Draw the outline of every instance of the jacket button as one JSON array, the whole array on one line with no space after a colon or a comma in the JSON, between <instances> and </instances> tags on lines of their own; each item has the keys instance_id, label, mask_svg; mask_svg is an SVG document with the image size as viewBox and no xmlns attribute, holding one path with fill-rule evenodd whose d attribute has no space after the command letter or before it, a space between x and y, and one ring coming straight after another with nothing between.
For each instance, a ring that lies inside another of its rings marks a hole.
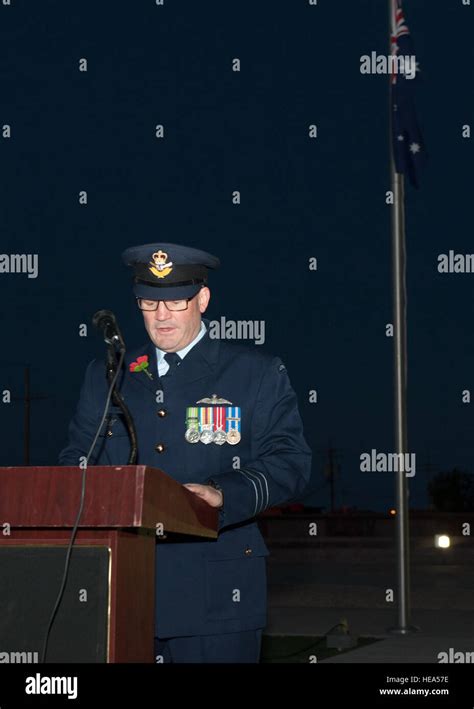
<instances>
[{"instance_id":1,"label":"jacket button","mask_svg":"<svg viewBox=\"0 0 474 709\"><path fill-rule=\"evenodd\" d=\"M106 435L109 437L112 437L113 436L113 432L110 430L108 430Z\"/></svg>"},{"instance_id":2,"label":"jacket button","mask_svg":"<svg viewBox=\"0 0 474 709\"><path fill-rule=\"evenodd\" d=\"M252 553L252 549L250 548L246 548L245 551L245 555L250 556Z\"/></svg>"},{"instance_id":3,"label":"jacket button","mask_svg":"<svg viewBox=\"0 0 474 709\"><path fill-rule=\"evenodd\" d=\"M165 448L164 444L160 443L155 446L155 450L157 453L161 453L164 452Z\"/></svg>"},{"instance_id":4,"label":"jacket button","mask_svg":"<svg viewBox=\"0 0 474 709\"><path fill-rule=\"evenodd\" d=\"M166 410L162 409L160 409L159 411L158 409L157 415L162 418L166 416L167 414Z\"/></svg>"}]
</instances>

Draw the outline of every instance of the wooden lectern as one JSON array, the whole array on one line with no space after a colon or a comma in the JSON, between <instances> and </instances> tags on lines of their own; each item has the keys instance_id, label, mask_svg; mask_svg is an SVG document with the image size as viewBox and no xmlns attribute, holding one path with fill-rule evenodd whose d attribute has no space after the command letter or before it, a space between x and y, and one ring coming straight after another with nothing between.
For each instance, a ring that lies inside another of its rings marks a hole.
<instances>
[{"instance_id":1,"label":"wooden lectern","mask_svg":"<svg viewBox=\"0 0 474 709\"><path fill-rule=\"evenodd\" d=\"M85 502L71 559L71 582L66 586L69 607L59 611L52 629L47 661L138 662L153 662L155 559L155 542L166 544L171 533L217 539L218 512L162 471L144 466L98 466L87 468ZM67 548L80 505L83 471L78 467L0 467L0 563L3 567L0 594L3 620L0 618L0 652L12 647L11 652L38 651L61 584ZM31 648L32 626L35 626L35 647ZM102 603L95 590L100 587L103 594ZM73 573L73 562L83 565ZM76 638L77 656L71 648ZM86 632L86 617L92 628ZM91 647L87 647L88 637L93 646L91 658Z\"/></svg>"}]
</instances>

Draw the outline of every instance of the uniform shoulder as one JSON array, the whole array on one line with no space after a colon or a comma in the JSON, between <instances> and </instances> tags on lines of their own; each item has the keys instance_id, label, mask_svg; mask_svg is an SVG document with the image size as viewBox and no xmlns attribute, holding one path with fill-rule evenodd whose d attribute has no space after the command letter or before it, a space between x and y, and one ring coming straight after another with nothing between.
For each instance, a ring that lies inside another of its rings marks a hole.
<instances>
[{"instance_id":1,"label":"uniform shoulder","mask_svg":"<svg viewBox=\"0 0 474 709\"><path fill-rule=\"evenodd\" d=\"M281 358L263 350L258 345L247 345L239 343L222 341L219 341L220 347L220 355L223 359L232 360L242 365L246 364L263 370L275 366L279 368L280 366L284 367Z\"/></svg>"}]
</instances>

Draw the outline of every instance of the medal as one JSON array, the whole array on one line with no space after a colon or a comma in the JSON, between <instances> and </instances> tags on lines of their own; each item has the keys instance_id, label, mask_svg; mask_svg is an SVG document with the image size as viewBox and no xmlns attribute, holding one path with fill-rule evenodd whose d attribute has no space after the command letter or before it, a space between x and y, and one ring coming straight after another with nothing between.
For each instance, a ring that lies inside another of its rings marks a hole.
<instances>
[{"instance_id":1,"label":"medal","mask_svg":"<svg viewBox=\"0 0 474 709\"><path fill-rule=\"evenodd\" d=\"M193 444L199 442L200 438L200 434L198 428L196 427L191 427L187 429L185 433L185 437L186 441Z\"/></svg>"},{"instance_id":2,"label":"medal","mask_svg":"<svg viewBox=\"0 0 474 709\"><path fill-rule=\"evenodd\" d=\"M234 407L228 400L213 394L212 397L208 397L198 400L196 404L210 404L206 406L191 406L186 408L186 421L185 440L189 443L194 444L200 442L206 445L213 443L220 446L226 443L236 446L241 440L241 407ZM223 404L230 404L224 407Z\"/></svg>"},{"instance_id":3,"label":"medal","mask_svg":"<svg viewBox=\"0 0 474 709\"><path fill-rule=\"evenodd\" d=\"M226 439L227 437L227 442L232 445L238 444L241 439L241 435L240 432L236 429L231 429L227 434Z\"/></svg>"},{"instance_id":4,"label":"medal","mask_svg":"<svg viewBox=\"0 0 474 709\"><path fill-rule=\"evenodd\" d=\"M208 444L214 441L214 433L210 427L209 426L205 426L201 432L200 435L200 441L205 444Z\"/></svg>"},{"instance_id":5,"label":"medal","mask_svg":"<svg viewBox=\"0 0 474 709\"><path fill-rule=\"evenodd\" d=\"M198 417L198 407L187 407L186 412L186 425L185 438L187 442L192 443L196 443L200 440Z\"/></svg>"},{"instance_id":6,"label":"medal","mask_svg":"<svg viewBox=\"0 0 474 709\"><path fill-rule=\"evenodd\" d=\"M241 412L240 407L227 407L226 434L226 440L230 445L234 445L238 443L241 439L240 426L241 416Z\"/></svg>"},{"instance_id":7,"label":"medal","mask_svg":"<svg viewBox=\"0 0 474 709\"><path fill-rule=\"evenodd\" d=\"M207 444L211 443L214 439L214 426L213 407L199 407L199 418L200 440L202 443Z\"/></svg>"},{"instance_id":8,"label":"medal","mask_svg":"<svg viewBox=\"0 0 474 709\"><path fill-rule=\"evenodd\" d=\"M227 440L227 435L225 431L221 429L220 429L214 432L214 441L212 441L218 445L223 445Z\"/></svg>"},{"instance_id":9,"label":"medal","mask_svg":"<svg viewBox=\"0 0 474 709\"><path fill-rule=\"evenodd\" d=\"M221 445L225 443L227 439L226 431L224 431L225 417L225 407L217 406L214 411L215 419L215 424L214 441L212 441L218 445Z\"/></svg>"}]
</instances>

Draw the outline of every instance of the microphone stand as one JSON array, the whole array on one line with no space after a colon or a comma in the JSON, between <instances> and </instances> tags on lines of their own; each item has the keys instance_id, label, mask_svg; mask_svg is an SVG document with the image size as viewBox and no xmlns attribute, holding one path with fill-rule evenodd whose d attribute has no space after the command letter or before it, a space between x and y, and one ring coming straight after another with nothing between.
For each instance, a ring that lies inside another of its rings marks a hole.
<instances>
[{"instance_id":1,"label":"microphone stand","mask_svg":"<svg viewBox=\"0 0 474 709\"><path fill-rule=\"evenodd\" d=\"M132 465L136 464L138 448L136 430L134 422L129 410L123 399L121 394L114 385L112 392L111 398L114 404L119 407L123 414L130 442L130 452L127 465ZM112 342L107 342L107 354L106 375L110 386L117 370L118 365L117 354L114 346ZM122 352L125 353L124 347Z\"/></svg>"}]
</instances>

